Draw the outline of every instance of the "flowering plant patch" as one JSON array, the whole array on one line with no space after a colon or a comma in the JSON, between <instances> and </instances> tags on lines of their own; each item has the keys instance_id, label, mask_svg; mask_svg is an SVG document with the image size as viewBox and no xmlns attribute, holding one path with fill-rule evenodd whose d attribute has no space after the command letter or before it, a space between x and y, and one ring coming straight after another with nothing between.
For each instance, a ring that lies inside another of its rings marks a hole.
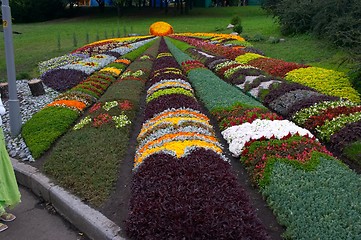
<instances>
[{"instance_id":1,"label":"flowering plant patch","mask_svg":"<svg viewBox=\"0 0 361 240\"><path fill-rule=\"evenodd\" d=\"M121 74L121 70L117 68L113 67L107 67L102 69L101 68L100 72L108 72L114 76L115 77L117 77Z\"/></svg>"},{"instance_id":2,"label":"flowering plant patch","mask_svg":"<svg viewBox=\"0 0 361 240\"><path fill-rule=\"evenodd\" d=\"M355 102L360 102L360 96L357 92L352 86L350 81L344 73L338 72L333 70L329 70L315 67L311 67L305 68L298 69L291 71L286 75L285 79L293 82L297 82L310 87L316 89L322 93L330 95L348 99Z\"/></svg>"},{"instance_id":3,"label":"flowering plant patch","mask_svg":"<svg viewBox=\"0 0 361 240\"><path fill-rule=\"evenodd\" d=\"M329 108L323 111L317 115L313 115L308 118L304 123L304 127L310 130L316 129L315 128L323 125L327 121L331 121L335 118L341 115L346 116L348 116L356 113L361 112L361 106L349 107L343 106L339 106L341 107Z\"/></svg>"},{"instance_id":4,"label":"flowering plant patch","mask_svg":"<svg viewBox=\"0 0 361 240\"><path fill-rule=\"evenodd\" d=\"M78 130L91 123L93 127L100 127L105 124L113 123L116 128L121 128L127 125L132 123L128 117L123 111L127 110L131 110L133 105L129 100L125 100L121 101L112 101L103 103L99 102L95 104L90 108L89 113L94 116L88 116L84 118L78 123L73 127L73 130ZM116 114L114 115L107 113L112 109L117 107L122 111L121 114Z\"/></svg>"},{"instance_id":5,"label":"flowering plant patch","mask_svg":"<svg viewBox=\"0 0 361 240\"><path fill-rule=\"evenodd\" d=\"M267 58L259 54L251 53L246 53L244 54L239 56L235 58L235 62L236 61L239 63L243 64L247 64L251 61L255 59L262 58Z\"/></svg>"},{"instance_id":6,"label":"flowering plant patch","mask_svg":"<svg viewBox=\"0 0 361 240\"><path fill-rule=\"evenodd\" d=\"M297 124L302 125L312 116L316 116L323 112L324 111L330 108L343 107L354 107L358 106L358 104L353 102L342 99L341 99L337 101L325 101L318 103L316 103L309 107L301 109L293 115L292 120Z\"/></svg>"},{"instance_id":7,"label":"flowering plant patch","mask_svg":"<svg viewBox=\"0 0 361 240\"><path fill-rule=\"evenodd\" d=\"M355 112L357 113L349 114L342 114L337 116L330 120L325 120L324 124L315 128L315 130L318 134L319 138L326 141L329 141L331 136L332 135L350 123L356 122L361 120L361 112Z\"/></svg>"},{"instance_id":8,"label":"flowering plant patch","mask_svg":"<svg viewBox=\"0 0 361 240\"><path fill-rule=\"evenodd\" d=\"M68 108L82 112L86 106L83 102L78 101L74 100L57 100L47 105L46 107L57 106L65 107Z\"/></svg>"},{"instance_id":9,"label":"flowering plant patch","mask_svg":"<svg viewBox=\"0 0 361 240\"><path fill-rule=\"evenodd\" d=\"M82 58L76 55L71 54L67 54L62 56L53 58L49 60L38 63L38 65L39 71L41 75L48 71L59 67L64 65L69 64L76 61L80 61Z\"/></svg>"},{"instance_id":10,"label":"flowering plant patch","mask_svg":"<svg viewBox=\"0 0 361 240\"><path fill-rule=\"evenodd\" d=\"M186 74L190 71L194 69L201 68L207 68L204 65L204 64L199 61L195 60L190 60L192 61L188 61L182 62L182 67L185 74Z\"/></svg>"},{"instance_id":11,"label":"flowering plant patch","mask_svg":"<svg viewBox=\"0 0 361 240\"><path fill-rule=\"evenodd\" d=\"M288 161L297 162L303 164L310 160L314 152L320 152L332 156L332 154L323 146L319 142L307 137L301 137L298 135L293 136L290 134L279 139L279 140L274 137L269 140L264 139L251 141L246 144L244 149L241 154L241 160L246 166L251 175L254 182L261 186L265 186L264 178L265 170L268 162L272 159L285 159ZM269 176L265 179L268 180Z\"/></svg>"},{"instance_id":12,"label":"flowering plant patch","mask_svg":"<svg viewBox=\"0 0 361 240\"><path fill-rule=\"evenodd\" d=\"M303 136L313 137L313 135L307 130L299 127L293 123L287 120L277 120L257 119L250 123L247 122L237 126L233 126L228 128L222 132L223 138L227 141L229 145L229 149L234 156L239 156L243 150L246 143L250 141L264 138L269 139L274 137L280 139L290 134L293 135L297 134Z\"/></svg>"},{"instance_id":13,"label":"flowering plant patch","mask_svg":"<svg viewBox=\"0 0 361 240\"><path fill-rule=\"evenodd\" d=\"M248 62L248 64L263 70L264 71L273 76L280 77L285 77L287 73L295 69L303 68L307 68L308 66L300 64L290 62L286 62L282 60L269 58L258 58Z\"/></svg>"},{"instance_id":14,"label":"flowering plant patch","mask_svg":"<svg viewBox=\"0 0 361 240\"><path fill-rule=\"evenodd\" d=\"M212 111L212 115L216 118L219 124L220 130L222 131L230 127L240 125L247 122L250 123L257 119L280 120L282 120L282 117L270 112L266 109L260 108L246 108L241 105L237 105L227 109L221 109Z\"/></svg>"}]
</instances>

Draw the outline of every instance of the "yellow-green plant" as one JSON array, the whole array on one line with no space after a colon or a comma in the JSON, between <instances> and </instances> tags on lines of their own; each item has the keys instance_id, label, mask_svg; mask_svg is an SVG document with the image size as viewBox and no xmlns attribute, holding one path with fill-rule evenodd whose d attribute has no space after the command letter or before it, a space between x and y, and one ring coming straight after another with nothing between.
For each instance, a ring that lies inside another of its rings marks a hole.
<instances>
[{"instance_id":1,"label":"yellow-green plant","mask_svg":"<svg viewBox=\"0 0 361 240\"><path fill-rule=\"evenodd\" d=\"M316 67L311 67L307 68L302 68L296 69L287 73L285 79L290 81L295 82L314 88L320 92L328 95L335 96L348 99L355 102L360 102L360 96L358 92L353 88L348 77L344 73L332 70L325 69Z\"/></svg>"},{"instance_id":2,"label":"yellow-green plant","mask_svg":"<svg viewBox=\"0 0 361 240\"><path fill-rule=\"evenodd\" d=\"M235 61L237 61L237 62L242 64L246 64L252 60L260 58L265 58L265 57L259 54L251 53L248 53L241 55L236 58Z\"/></svg>"}]
</instances>

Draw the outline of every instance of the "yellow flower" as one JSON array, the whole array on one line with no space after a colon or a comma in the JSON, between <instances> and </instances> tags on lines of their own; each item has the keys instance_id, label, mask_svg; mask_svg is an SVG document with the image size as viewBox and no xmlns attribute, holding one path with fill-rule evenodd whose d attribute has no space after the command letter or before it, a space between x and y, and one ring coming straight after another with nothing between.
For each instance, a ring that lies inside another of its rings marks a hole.
<instances>
[{"instance_id":1,"label":"yellow flower","mask_svg":"<svg viewBox=\"0 0 361 240\"><path fill-rule=\"evenodd\" d=\"M344 73L332 70L325 69L316 67L309 67L307 68L301 68L291 71L287 73L285 78L286 80L299 83L315 89L322 93L329 95L348 99L355 102L360 102L360 96L358 92L353 88L351 82Z\"/></svg>"},{"instance_id":2,"label":"yellow flower","mask_svg":"<svg viewBox=\"0 0 361 240\"><path fill-rule=\"evenodd\" d=\"M101 68L100 72L108 72L114 76L114 77L118 77L120 74L121 72L122 71L114 67L107 67L102 69Z\"/></svg>"},{"instance_id":3,"label":"yellow flower","mask_svg":"<svg viewBox=\"0 0 361 240\"><path fill-rule=\"evenodd\" d=\"M148 149L140 154L140 155L135 157L135 161L134 165L135 167L141 163L144 159L152 154L163 151L167 151L174 152L177 157L177 158L181 158L183 155L187 154L187 150L190 148L200 148L211 149L216 152L218 153L222 153L222 149L216 145L217 144L207 142L200 140L186 140L184 141L177 141L167 142L165 143L161 146Z\"/></svg>"}]
</instances>

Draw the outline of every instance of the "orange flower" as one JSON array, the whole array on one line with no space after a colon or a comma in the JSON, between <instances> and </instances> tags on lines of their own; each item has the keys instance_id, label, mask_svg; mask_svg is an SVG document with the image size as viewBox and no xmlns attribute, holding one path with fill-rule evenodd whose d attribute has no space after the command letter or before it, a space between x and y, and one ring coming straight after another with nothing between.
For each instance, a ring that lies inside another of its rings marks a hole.
<instances>
[{"instance_id":1,"label":"orange flower","mask_svg":"<svg viewBox=\"0 0 361 240\"><path fill-rule=\"evenodd\" d=\"M74 100L57 100L47 105L48 107L51 106L62 106L67 107L72 109L76 109L80 111L81 111L87 106L82 102Z\"/></svg>"},{"instance_id":2,"label":"orange flower","mask_svg":"<svg viewBox=\"0 0 361 240\"><path fill-rule=\"evenodd\" d=\"M124 64L128 65L132 62L130 60L126 59L118 59L114 61L117 63L124 63Z\"/></svg>"},{"instance_id":3,"label":"orange flower","mask_svg":"<svg viewBox=\"0 0 361 240\"><path fill-rule=\"evenodd\" d=\"M171 25L165 22L155 22L150 26L150 30L149 30L151 35L158 36L165 36L174 33L173 28Z\"/></svg>"}]
</instances>

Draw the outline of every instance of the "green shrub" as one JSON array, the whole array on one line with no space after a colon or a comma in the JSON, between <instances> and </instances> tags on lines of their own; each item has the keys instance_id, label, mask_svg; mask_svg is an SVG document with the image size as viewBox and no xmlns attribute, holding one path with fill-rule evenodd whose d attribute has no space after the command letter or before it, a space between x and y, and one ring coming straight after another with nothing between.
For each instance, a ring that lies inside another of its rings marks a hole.
<instances>
[{"instance_id":1,"label":"green shrub","mask_svg":"<svg viewBox=\"0 0 361 240\"><path fill-rule=\"evenodd\" d=\"M71 124L75 122L78 117L78 112L67 108L59 107L47 107L33 115L33 117L26 122L23 126L21 134L25 141L32 154L35 159L40 157L45 151L49 149L51 145L55 142L55 140L66 132Z\"/></svg>"},{"instance_id":2,"label":"green shrub","mask_svg":"<svg viewBox=\"0 0 361 240\"><path fill-rule=\"evenodd\" d=\"M236 25L241 24L241 18L239 16L235 16L233 17L232 18L230 23L233 25Z\"/></svg>"},{"instance_id":3,"label":"green shrub","mask_svg":"<svg viewBox=\"0 0 361 240\"><path fill-rule=\"evenodd\" d=\"M241 24L238 24L234 26L233 31L239 33L237 34L241 34L243 32L243 28Z\"/></svg>"},{"instance_id":4,"label":"green shrub","mask_svg":"<svg viewBox=\"0 0 361 240\"><path fill-rule=\"evenodd\" d=\"M12 12L12 17L14 18L14 22L27 22L42 21L56 18L62 15L65 7L63 0L35 0L37 1L29 0L24 0L20 1L10 0L10 5Z\"/></svg>"}]
</instances>

